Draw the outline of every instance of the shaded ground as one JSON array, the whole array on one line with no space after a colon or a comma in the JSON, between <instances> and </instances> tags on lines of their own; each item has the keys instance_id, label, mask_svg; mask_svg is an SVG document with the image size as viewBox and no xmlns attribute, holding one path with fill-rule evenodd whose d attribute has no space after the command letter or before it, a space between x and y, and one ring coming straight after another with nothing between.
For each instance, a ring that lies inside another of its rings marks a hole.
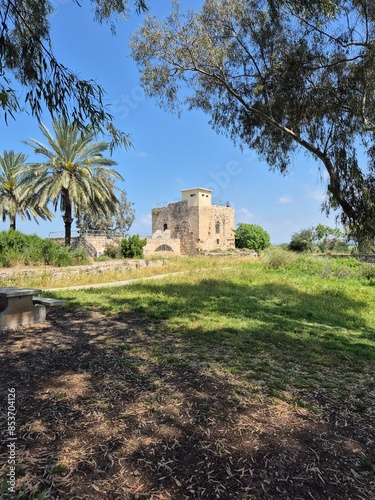
<instances>
[{"instance_id":1,"label":"shaded ground","mask_svg":"<svg viewBox=\"0 0 375 500\"><path fill-rule=\"evenodd\" d=\"M16 389L16 426L17 498L86 499L263 499L375 499L375 432L374 407L349 410L347 404L324 389L313 391L301 388L298 394L310 407L294 406L265 394L249 392L235 375L225 379L219 374L213 374L198 362L166 363L166 356L156 357L155 352L177 352L179 337L163 330L162 322L150 322L133 314L123 315L121 320L110 319L100 313L69 312L62 310L51 313L48 323L1 332L0 368L2 408L6 409L8 388ZM6 411L1 412L2 443L0 475L4 478L9 470L8 461ZM3 481L3 498L8 498Z\"/></svg>"}]
</instances>

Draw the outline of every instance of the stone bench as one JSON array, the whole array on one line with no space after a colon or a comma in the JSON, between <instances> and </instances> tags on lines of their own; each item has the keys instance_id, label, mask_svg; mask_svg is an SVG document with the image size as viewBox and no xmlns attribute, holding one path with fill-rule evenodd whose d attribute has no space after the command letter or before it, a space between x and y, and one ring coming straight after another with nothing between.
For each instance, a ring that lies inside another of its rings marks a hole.
<instances>
[{"instance_id":1,"label":"stone bench","mask_svg":"<svg viewBox=\"0 0 375 500\"><path fill-rule=\"evenodd\" d=\"M45 321L47 315L53 306L61 305L64 301L56 299L42 298L38 296L43 290L28 288L4 287L0 289L0 329L12 328L21 325L25 325Z\"/></svg>"},{"instance_id":2,"label":"stone bench","mask_svg":"<svg viewBox=\"0 0 375 500\"><path fill-rule=\"evenodd\" d=\"M50 308L60 305L64 304L64 300L48 298L38 297L33 297L33 303L37 305L42 305L46 307L47 309Z\"/></svg>"}]
</instances>

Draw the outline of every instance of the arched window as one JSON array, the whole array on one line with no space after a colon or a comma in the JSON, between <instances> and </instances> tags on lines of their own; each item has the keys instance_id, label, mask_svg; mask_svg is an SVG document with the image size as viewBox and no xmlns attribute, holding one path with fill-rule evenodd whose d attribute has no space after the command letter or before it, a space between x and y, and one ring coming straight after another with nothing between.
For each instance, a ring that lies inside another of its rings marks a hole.
<instances>
[{"instance_id":1,"label":"arched window","mask_svg":"<svg viewBox=\"0 0 375 500\"><path fill-rule=\"evenodd\" d=\"M220 222L216 222L215 227L216 234L220 234Z\"/></svg>"},{"instance_id":2,"label":"arched window","mask_svg":"<svg viewBox=\"0 0 375 500\"><path fill-rule=\"evenodd\" d=\"M174 254L174 251L169 245L163 244L156 248L154 252L173 252Z\"/></svg>"},{"instance_id":3,"label":"arched window","mask_svg":"<svg viewBox=\"0 0 375 500\"><path fill-rule=\"evenodd\" d=\"M163 231L166 231L168 229L168 225L165 223L163 226Z\"/></svg>"}]
</instances>

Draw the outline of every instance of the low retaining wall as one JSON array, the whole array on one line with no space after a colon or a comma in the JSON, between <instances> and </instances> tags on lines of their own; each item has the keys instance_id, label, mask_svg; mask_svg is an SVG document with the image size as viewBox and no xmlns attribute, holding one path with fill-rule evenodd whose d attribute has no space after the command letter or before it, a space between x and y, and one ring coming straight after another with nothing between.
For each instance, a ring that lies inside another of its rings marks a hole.
<instances>
[{"instance_id":1,"label":"low retaining wall","mask_svg":"<svg viewBox=\"0 0 375 500\"><path fill-rule=\"evenodd\" d=\"M358 260L364 262L371 263L375 263L375 254L360 254L358 255L352 255Z\"/></svg>"},{"instance_id":2,"label":"low retaining wall","mask_svg":"<svg viewBox=\"0 0 375 500\"><path fill-rule=\"evenodd\" d=\"M324 254L319 254L322 256L333 258L354 258L362 262L373 263L375 264L375 254L334 254L330 255Z\"/></svg>"},{"instance_id":3,"label":"low retaining wall","mask_svg":"<svg viewBox=\"0 0 375 500\"><path fill-rule=\"evenodd\" d=\"M227 252L203 252L202 255L212 257L252 257L256 258L260 256L260 254L256 252L250 252L252 251L245 252L241 252L229 251Z\"/></svg>"},{"instance_id":4,"label":"low retaining wall","mask_svg":"<svg viewBox=\"0 0 375 500\"><path fill-rule=\"evenodd\" d=\"M31 276L37 274L52 274L53 279L59 279L70 275L87 273L88 274L99 274L104 272L118 269L119 270L129 270L160 265L164 265L164 260L160 259L149 261L141 259L129 259L95 263L91 265L60 267L53 267L49 266L19 269L9 268L0 270L0 279L8 279L14 276L21 275Z\"/></svg>"}]
</instances>

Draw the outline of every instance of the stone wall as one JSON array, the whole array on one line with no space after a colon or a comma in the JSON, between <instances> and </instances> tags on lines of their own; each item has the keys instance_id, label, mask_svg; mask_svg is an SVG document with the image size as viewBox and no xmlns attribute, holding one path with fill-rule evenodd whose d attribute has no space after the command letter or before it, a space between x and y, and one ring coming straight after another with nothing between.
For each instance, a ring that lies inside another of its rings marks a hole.
<instances>
[{"instance_id":1,"label":"stone wall","mask_svg":"<svg viewBox=\"0 0 375 500\"><path fill-rule=\"evenodd\" d=\"M375 264L375 254L350 254L352 255L344 254L334 254L329 257L336 258L345 258L352 257L359 261L368 263Z\"/></svg>"},{"instance_id":2,"label":"stone wall","mask_svg":"<svg viewBox=\"0 0 375 500\"><path fill-rule=\"evenodd\" d=\"M30 267L18 269L9 268L5 269L0 269L0 279L8 279L20 275L27 276L52 274L53 279L58 279L77 274L99 274L104 272L118 269L119 270L129 270L160 265L164 264L163 259L147 261L143 259L127 259L125 260L114 260L94 263L90 265L77 266L61 267L46 266L42 267Z\"/></svg>"},{"instance_id":3,"label":"stone wall","mask_svg":"<svg viewBox=\"0 0 375 500\"><path fill-rule=\"evenodd\" d=\"M226 249L235 247L234 234L234 208L222 206L189 206L186 201L169 203L167 207L158 208L152 209L152 228L153 234L156 232L163 232L166 228L170 232L171 238L179 238L181 242L181 254L185 255L219 248Z\"/></svg>"},{"instance_id":4,"label":"stone wall","mask_svg":"<svg viewBox=\"0 0 375 500\"><path fill-rule=\"evenodd\" d=\"M180 255L180 238L175 238L173 239L171 238L155 237L153 238L147 238L147 243L144 249L144 254L146 257L152 254L157 253L166 253L171 254Z\"/></svg>"},{"instance_id":5,"label":"stone wall","mask_svg":"<svg viewBox=\"0 0 375 500\"><path fill-rule=\"evenodd\" d=\"M199 250L207 251L215 249L224 249L235 248L234 227L234 210L232 207L218 206L213 206L209 207L202 207L199 211L199 231L198 238L199 240L197 246Z\"/></svg>"},{"instance_id":6,"label":"stone wall","mask_svg":"<svg viewBox=\"0 0 375 500\"><path fill-rule=\"evenodd\" d=\"M104 250L107 245L115 243L115 240L102 235L103 236L95 236L73 237L71 239L71 247L73 250L79 246L82 246L86 249L89 256L95 258L103 254ZM57 242L62 244L66 243L64 238L52 238Z\"/></svg>"}]
</instances>

